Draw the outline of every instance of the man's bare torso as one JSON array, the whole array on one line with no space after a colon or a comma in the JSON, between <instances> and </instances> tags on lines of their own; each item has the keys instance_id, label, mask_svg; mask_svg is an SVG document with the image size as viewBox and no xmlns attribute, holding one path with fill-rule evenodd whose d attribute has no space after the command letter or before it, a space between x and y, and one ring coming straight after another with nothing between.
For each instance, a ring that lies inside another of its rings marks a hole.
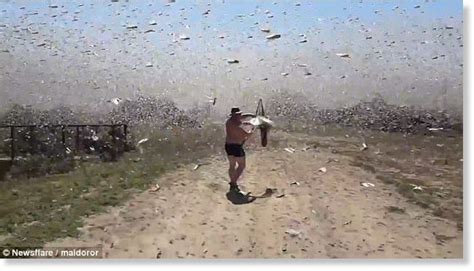
<instances>
[{"instance_id":1,"label":"man's bare torso","mask_svg":"<svg viewBox=\"0 0 474 271\"><path fill-rule=\"evenodd\" d=\"M230 117L226 122L226 143L231 144L243 144L248 137L249 135L247 132L240 127L240 121L234 120Z\"/></svg>"}]
</instances>

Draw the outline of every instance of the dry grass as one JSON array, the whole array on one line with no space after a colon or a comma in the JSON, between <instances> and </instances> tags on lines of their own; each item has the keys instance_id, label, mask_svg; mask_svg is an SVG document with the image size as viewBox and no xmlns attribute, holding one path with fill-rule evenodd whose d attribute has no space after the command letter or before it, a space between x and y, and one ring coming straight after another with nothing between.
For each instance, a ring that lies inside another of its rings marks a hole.
<instances>
[{"instance_id":1,"label":"dry grass","mask_svg":"<svg viewBox=\"0 0 474 271\"><path fill-rule=\"evenodd\" d=\"M137 127L134 137L139 138L148 137L149 141L144 146L144 150L142 154L136 151L127 154L117 162L105 163L99 163L92 161L79 163L72 172L41 177L16 179L0 183L0 246L40 246L46 242L59 238L70 236L77 236L78 230L82 224L82 218L104 210L109 206L119 205L130 197L133 193L147 189L151 183L159 183L161 187L169 184L160 182L160 175L167 170L195 162L212 154L217 153L220 148L219 141L223 140L223 132L221 127L208 126L202 129L163 131L141 129Z\"/></svg>"}]
</instances>

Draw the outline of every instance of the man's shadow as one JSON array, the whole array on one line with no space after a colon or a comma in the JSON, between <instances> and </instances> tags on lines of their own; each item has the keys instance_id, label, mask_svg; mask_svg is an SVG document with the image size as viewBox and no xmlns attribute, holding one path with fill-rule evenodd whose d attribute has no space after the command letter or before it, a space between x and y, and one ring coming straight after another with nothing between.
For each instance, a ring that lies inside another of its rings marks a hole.
<instances>
[{"instance_id":1,"label":"man's shadow","mask_svg":"<svg viewBox=\"0 0 474 271\"><path fill-rule=\"evenodd\" d=\"M232 190L233 191L228 191L226 194L227 199L231 202L236 205L247 204L252 202L256 200L256 197L248 195L249 194L244 194L238 191Z\"/></svg>"}]
</instances>

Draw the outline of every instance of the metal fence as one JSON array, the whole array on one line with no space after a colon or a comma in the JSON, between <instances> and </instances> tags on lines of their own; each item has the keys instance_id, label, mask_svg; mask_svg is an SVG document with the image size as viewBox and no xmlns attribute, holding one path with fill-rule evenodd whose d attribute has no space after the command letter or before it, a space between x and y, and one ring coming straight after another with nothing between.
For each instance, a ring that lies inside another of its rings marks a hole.
<instances>
[{"instance_id":1,"label":"metal fence","mask_svg":"<svg viewBox=\"0 0 474 271\"><path fill-rule=\"evenodd\" d=\"M61 141L64 147L66 147L66 136L71 130L75 131L75 137L74 150L79 151L80 147L80 141L84 128L93 129L96 133L99 128L103 127L110 128L111 132L118 128L122 129L123 134L124 136L123 140L126 141L128 126L125 124L59 124L55 125L1 125L0 129L10 129L10 135L9 139L10 145L10 158L12 162L15 160L16 152L15 140L16 132L20 129L24 128L28 128L30 133L34 133L35 129L53 128L55 132L60 127ZM112 137L114 141L116 137Z\"/></svg>"}]
</instances>

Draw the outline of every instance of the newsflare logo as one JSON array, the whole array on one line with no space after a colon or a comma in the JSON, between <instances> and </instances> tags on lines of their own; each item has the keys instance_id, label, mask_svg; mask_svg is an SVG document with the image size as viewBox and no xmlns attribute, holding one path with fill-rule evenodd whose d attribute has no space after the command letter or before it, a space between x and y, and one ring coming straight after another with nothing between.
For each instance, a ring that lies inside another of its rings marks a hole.
<instances>
[{"instance_id":1,"label":"newsflare logo","mask_svg":"<svg viewBox=\"0 0 474 271\"><path fill-rule=\"evenodd\" d=\"M38 247L25 248L9 247L2 247L4 248L0 248L1 254L0 253L0 258L23 258L40 257L38 258L45 257L53 257L54 255L54 251L49 249L45 249Z\"/></svg>"},{"instance_id":2,"label":"newsflare logo","mask_svg":"<svg viewBox=\"0 0 474 271\"><path fill-rule=\"evenodd\" d=\"M102 258L102 247L0 247L1 255L0 253L0 258L81 258L85 259L98 258Z\"/></svg>"},{"instance_id":3,"label":"newsflare logo","mask_svg":"<svg viewBox=\"0 0 474 271\"><path fill-rule=\"evenodd\" d=\"M5 257L9 257L10 255L10 249L5 248L5 249L2 250L2 255Z\"/></svg>"}]
</instances>

